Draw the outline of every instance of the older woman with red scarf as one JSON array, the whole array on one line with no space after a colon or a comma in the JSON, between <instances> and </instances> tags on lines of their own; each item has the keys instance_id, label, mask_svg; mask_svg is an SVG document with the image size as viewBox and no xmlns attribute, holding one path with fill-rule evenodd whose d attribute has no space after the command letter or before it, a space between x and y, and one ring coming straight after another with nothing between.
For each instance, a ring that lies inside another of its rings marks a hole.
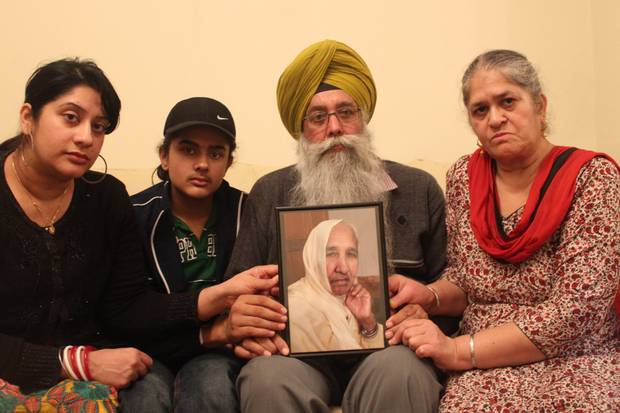
<instances>
[{"instance_id":1,"label":"older woman with red scarf","mask_svg":"<svg viewBox=\"0 0 620 413\"><path fill-rule=\"evenodd\" d=\"M429 314L462 315L461 336L447 337L429 320L401 320L398 314L386 322L388 339L393 343L401 341L421 357L433 359L437 367L449 373L439 411L620 411L620 343L618 319L614 306L619 280L620 242L620 175L617 164L606 154L554 145L546 138L546 100L532 64L521 54L507 50L494 50L478 56L463 75L462 88L470 124L479 140L479 149L456 162L447 176L448 266L440 280L426 286L397 275L390 280L393 305L420 304Z\"/></svg>"}]
</instances>

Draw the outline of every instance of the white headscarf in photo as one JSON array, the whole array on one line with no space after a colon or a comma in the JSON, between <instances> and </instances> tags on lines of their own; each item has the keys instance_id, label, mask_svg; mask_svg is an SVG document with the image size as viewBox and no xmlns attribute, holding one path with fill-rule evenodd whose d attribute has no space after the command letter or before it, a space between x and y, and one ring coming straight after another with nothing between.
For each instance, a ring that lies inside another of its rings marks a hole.
<instances>
[{"instance_id":1,"label":"white headscarf in photo","mask_svg":"<svg viewBox=\"0 0 620 413\"><path fill-rule=\"evenodd\" d=\"M320 222L310 233L303 248L303 259L306 275L288 287L289 300L296 295L300 295L311 301L317 312L321 312L328 320L333 333L340 343L343 349L362 349L358 340L359 334L359 327L356 319L344 303L346 296L336 296L332 293L326 270L326 248L329 237L334 226L344 221L340 219L333 219ZM353 226L345 223L352 229L358 240L357 232Z\"/></svg>"}]
</instances>

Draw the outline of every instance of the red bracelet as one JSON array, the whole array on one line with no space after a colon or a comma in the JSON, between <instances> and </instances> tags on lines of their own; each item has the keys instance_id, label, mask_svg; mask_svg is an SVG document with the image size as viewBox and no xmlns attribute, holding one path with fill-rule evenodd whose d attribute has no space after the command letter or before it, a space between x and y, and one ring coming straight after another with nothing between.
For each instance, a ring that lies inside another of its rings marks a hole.
<instances>
[{"instance_id":1,"label":"red bracelet","mask_svg":"<svg viewBox=\"0 0 620 413\"><path fill-rule=\"evenodd\" d=\"M76 374L72 371L71 364L69 359L71 350L74 346L70 345L63 347L63 367L66 372L67 372L68 376L69 379L74 380L78 380L78 378Z\"/></svg>"},{"instance_id":2,"label":"red bracelet","mask_svg":"<svg viewBox=\"0 0 620 413\"><path fill-rule=\"evenodd\" d=\"M76 354L78 346L72 346L70 350L69 351L69 359L71 367L71 368L75 373L78 379L79 380L83 379L80 374L76 358Z\"/></svg>"},{"instance_id":3,"label":"red bracelet","mask_svg":"<svg viewBox=\"0 0 620 413\"><path fill-rule=\"evenodd\" d=\"M76 362L78 366L78 370L79 376L81 381L87 381L86 374L84 370L83 361L83 355L85 348L83 345L77 347L76 354Z\"/></svg>"},{"instance_id":4,"label":"red bracelet","mask_svg":"<svg viewBox=\"0 0 620 413\"><path fill-rule=\"evenodd\" d=\"M83 352L82 353L82 357L83 365L87 381L93 381L93 379L89 369L89 355L91 352L97 350L92 346L85 346L85 348Z\"/></svg>"}]
</instances>

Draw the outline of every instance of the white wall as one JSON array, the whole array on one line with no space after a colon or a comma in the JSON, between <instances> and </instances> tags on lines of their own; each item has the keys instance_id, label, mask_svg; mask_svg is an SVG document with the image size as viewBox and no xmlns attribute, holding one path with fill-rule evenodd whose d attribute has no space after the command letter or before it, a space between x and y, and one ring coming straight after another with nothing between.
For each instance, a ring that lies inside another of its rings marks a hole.
<instances>
[{"instance_id":1,"label":"white wall","mask_svg":"<svg viewBox=\"0 0 620 413\"><path fill-rule=\"evenodd\" d=\"M366 0L336 2L325 0L306 2L228 0L220 2L196 0L134 2L117 0L81 2L62 0L51 2L26 0L4 3L0 15L0 37L4 68L1 80L0 136L9 137L17 131L17 115L26 79L38 64L69 55L94 58L110 77L123 101L120 128L107 138L103 151L112 169L144 169L156 166L155 150L167 112L176 101L189 96L208 95L225 102L233 112L238 127L239 163L279 166L294 162L294 143L280 122L275 103L275 85L282 70L302 48L325 37L347 42L365 58L374 74L379 93L377 108L371 124L381 156L409 164L418 158L445 164L474 149L475 139L468 127L460 100L459 83L462 72L474 55L491 48L513 48L527 55L538 67L550 101L553 142L608 151L620 157L615 104L620 92L619 73L620 3L614 0L513 0L427 1L397 0L382 2Z\"/></svg>"}]
</instances>

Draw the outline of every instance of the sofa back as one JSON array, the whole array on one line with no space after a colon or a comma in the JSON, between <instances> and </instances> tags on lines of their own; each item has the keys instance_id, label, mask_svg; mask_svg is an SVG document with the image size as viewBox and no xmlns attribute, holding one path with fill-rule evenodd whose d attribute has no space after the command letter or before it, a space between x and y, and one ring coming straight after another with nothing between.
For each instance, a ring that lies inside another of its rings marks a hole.
<instances>
[{"instance_id":1,"label":"sofa back","mask_svg":"<svg viewBox=\"0 0 620 413\"><path fill-rule=\"evenodd\" d=\"M233 186L246 192L249 192L253 184L262 176L283 166L249 164L247 163L235 162L228 171L226 175L226 180ZM153 173L154 169L110 169L108 172L118 178L125 184L130 195L138 192L152 185L153 179L156 183L158 179ZM449 165L426 160L416 159L407 164L426 171L433 175L441 187L445 190L445 175Z\"/></svg>"}]
</instances>

